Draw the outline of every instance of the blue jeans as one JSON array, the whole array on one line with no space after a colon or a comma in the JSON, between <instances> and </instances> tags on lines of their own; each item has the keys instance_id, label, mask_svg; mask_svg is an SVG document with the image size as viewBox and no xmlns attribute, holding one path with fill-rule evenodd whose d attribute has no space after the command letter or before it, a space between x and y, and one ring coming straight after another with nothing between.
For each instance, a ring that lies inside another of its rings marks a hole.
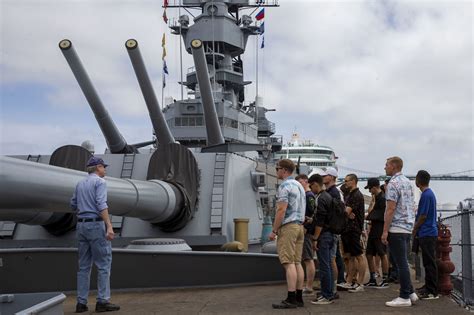
<instances>
[{"instance_id":1,"label":"blue jeans","mask_svg":"<svg viewBox=\"0 0 474 315\"><path fill-rule=\"evenodd\" d=\"M112 259L112 253L111 244L106 238L105 222L100 221L98 222L78 222L76 230L78 241L78 259L77 288L77 302L83 304L87 304L88 295L90 286L90 277L92 262L96 265L98 274L97 285L98 293L97 298L97 302L102 303L107 303L110 299L110 274Z\"/></svg>"},{"instance_id":2,"label":"blue jeans","mask_svg":"<svg viewBox=\"0 0 474 315\"><path fill-rule=\"evenodd\" d=\"M389 233L388 238L389 248L398 271L399 280L400 284L400 293L399 295L401 298L408 299L410 294L414 292L411 280L407 256L411 234L407 233Z\"/></svg>"},{"instance_id":3,"label":"blue jeans","mask_svg":"<svg viewBox=\"0 0 474 315\"><path fill-rule=\"evenodd\" d=\"M334 236L330 231L326 231L320 235L317 244L318 248L317 253L319 264L319 271L321 287L321 294L324 298L329 299L333 299L333 284L331 262L332 257L331 250L334 245Z\"/></svg>"},{"instance_id":4,"label":"blue jeans","mask_svg":"<svg viewBox=\"0 0 474 315\"><path fill-rule=\"evenodd\" d=\"M398 269L396 264L394 260L392 252L389 249L389 261L392 266L392 267L390 271L389 277L395 280L398 280Z\"/></svg>"}]
</instances>

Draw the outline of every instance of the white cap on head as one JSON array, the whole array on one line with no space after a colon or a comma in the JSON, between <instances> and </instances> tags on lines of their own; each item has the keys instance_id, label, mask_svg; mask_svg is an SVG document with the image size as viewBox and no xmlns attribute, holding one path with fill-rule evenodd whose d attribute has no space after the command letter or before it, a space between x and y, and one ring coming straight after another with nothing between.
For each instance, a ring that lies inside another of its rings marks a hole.
<instances>
[{"instance_id":1,"label":"white cap on head","mask_svg":"<svg viewBox=\"0 0 474 315\"><path fill-rule=\"evenodd\" d=\"M323 176L323 177L329 175L337 178L338 176L337 170L336 169L332 167L328 167L325 172L324 172L320 175Z\"/></svg>"}]
</instances>

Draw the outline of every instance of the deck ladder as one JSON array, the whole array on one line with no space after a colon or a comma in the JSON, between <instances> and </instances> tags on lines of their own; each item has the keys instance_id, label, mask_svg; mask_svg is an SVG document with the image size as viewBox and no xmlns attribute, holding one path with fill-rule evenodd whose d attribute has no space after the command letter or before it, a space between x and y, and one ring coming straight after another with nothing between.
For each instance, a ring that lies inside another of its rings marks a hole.
<instances>
[{"instance_id":1,"label":"deck ladder","mask_svg":"<svg viewBox=\"0 0 474 315\"><path fill-rule=\"evenodd\" d=\"M222 234L223 214L224 188L224 183L226 160L226 153L216 153L215 157L215 161L213 181L211 200L211 215L210 222L211 234Z\"/></svg>"},{"instance_id":2,"label":"deck ladder","mask_svg":"<svg viewBox=\"0 0 474 315\"><path fill-rule=\"evenodd\" d=\"M124 154L123 156L123 160L120 178L126 179L130 179L132 178L133 170L135 159L135 153L130 153L132 154ZM112 215L111 217L111 221L113 228L116 233L120 233L122 229L123 225L123 220L125 219L121 216L116 215Z\"/></svg>"},{"instance_id":3,"label":"deck ladder","mask_svg":"<svg viewBox=\"0 0 474 315\"><path fill-rule=\"evenodd\" d=\"M130 153L132 154L124 154L122 167L120 179L121 178L131 179L132 177L133 170L135 158L135 153Z\"/></svg>"}]
</instances>

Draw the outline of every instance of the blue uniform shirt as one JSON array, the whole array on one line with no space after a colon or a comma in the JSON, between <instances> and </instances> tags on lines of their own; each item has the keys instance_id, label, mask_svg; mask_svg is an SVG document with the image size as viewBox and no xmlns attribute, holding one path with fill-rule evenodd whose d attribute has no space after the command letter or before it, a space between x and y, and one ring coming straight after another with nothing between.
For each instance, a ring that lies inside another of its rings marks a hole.
<instances>
[{"instance_id":1,"label":"blue uniform shirt","mask_svg":"<svg viewBox=\"0 0 474 315\"><path fill-rule=\"evenodd\" d=\"M93 173L79 182L76 186L76 188L70 203L73 210L77 210L77 214L78 218L95 218L100 216L100 212L108 208L107 201L107 189L105 180L94 173Z\"/></svg>"},{"instance_id":2,"label":"blue uniform shirt","mask_svg":"<svg viewBox=\"0 0 474 315\"><path fill-rule=\"evenodd\" d=\"M437 220L436 200L435 196L433 192L429 187L426 190L422 192L421 197L419 203L416 219L418 220L421 215L426 215L426 219L424 223L419 227L417 234L418 237L438 237Z\"/></svg>"}]
</instances>

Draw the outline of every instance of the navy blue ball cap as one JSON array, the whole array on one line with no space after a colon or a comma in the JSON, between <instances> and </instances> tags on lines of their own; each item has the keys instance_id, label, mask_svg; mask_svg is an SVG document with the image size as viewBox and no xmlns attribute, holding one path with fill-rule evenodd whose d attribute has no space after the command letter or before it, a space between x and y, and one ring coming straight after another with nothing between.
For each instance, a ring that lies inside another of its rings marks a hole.
<instances>
[{"instance_id":1,"label":"navy blue ball cap","mask_svg":"<svg viewBox=\"0 0 474 315\"><path fill-rule=\"evenodd\" d=\"M103 159L98 157L92 156L88 161L86 166L88 167L92 166L103 165L105 167L107 167L109 165L105 163Z\"/></svg>"}]
</instances>

